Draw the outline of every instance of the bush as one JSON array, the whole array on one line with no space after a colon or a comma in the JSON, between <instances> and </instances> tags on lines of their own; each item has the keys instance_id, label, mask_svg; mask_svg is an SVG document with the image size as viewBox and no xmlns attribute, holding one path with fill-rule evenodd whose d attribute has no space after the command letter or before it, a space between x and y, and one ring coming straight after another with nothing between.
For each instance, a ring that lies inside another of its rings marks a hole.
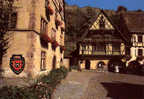
<instances>
[{"instance_id":1,"label":"bush","mask_svg":"<svg viewBox=\"0 0 144 99\"><path fill-rule=\"evenodd\" d=\"M56 69L54 69L47 75L40 77L37 82L29 87L25 87L21 88L12 86L8 87L7 86L0 89L0 98L5 99L40 99L42 98L51 99L51 95L53 92L57 84L58 84L62 81L61 80L65 78L68 72L68 71L65 67L61 66L60 68Z\"/></svg>"}]
</instances>

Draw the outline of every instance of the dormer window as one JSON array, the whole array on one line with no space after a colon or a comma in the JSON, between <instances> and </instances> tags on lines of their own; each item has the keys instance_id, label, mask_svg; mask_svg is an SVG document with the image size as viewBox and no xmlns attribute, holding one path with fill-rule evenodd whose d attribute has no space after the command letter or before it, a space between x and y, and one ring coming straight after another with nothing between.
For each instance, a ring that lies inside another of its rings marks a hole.
<instances>
[{"instance_id":1,"label":"dormer window","mask_svg":"<svg viewBox=\"0 0 144 99\"><path fill-rule=\"evenodd\" d=\"M104 29L105 27L105 21L103 16L101 16L99 21L99 25L100 29Z\"/></svg>"}]
</instances>

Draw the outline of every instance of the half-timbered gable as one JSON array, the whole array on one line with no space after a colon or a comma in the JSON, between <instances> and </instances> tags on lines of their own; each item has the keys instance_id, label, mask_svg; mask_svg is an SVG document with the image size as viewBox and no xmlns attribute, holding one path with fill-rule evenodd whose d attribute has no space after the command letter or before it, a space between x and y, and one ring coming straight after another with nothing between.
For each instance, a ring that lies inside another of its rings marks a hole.
<instances>
[{"instance_id":1,"label":"half-timbered gable","mask_svg":"<svg viewBox=\"0 0 144 99\"><path fill-rule=\"evenodd\" d=\"M79 65L83 68L86 68L87 70L87 65L89 65L89 67L94 69L97 68L97 64L100 62L105 62L103 63L108 64L108 62L111 58L118 57L123 57L126 53L126 41L124 37L123 39L123 34L119 31L117 27L112 21L106 14L102 9L99 14L95 18L91 20L92 22L90 26L89 24L88 30L83 34L82 38L78 43L79 54L78 57L80 61L84 61Z\"/></svg>"},{"instance_id":2,"label":"half-timbered gable","mask_svg":"<svg viewBox=\"0 0 144 99\"><path fill-rule=\"evenodd\" d=\"M90 30L96 30L103 29L110 30L114 30L114 27L113 26L106 16L102 13L100 13L93 24L90 28Z\"/></svg>"},{"instance_id":3,"label":"half-timbered gable","mask_svg":"<svg viewBox=\"0 0 144 99\"><path fill-rule=\"evenodd\" d=\"M111 20L109 19L108 18L102 10L91 26L85 36L79 43L79 48L80 46L79 53L81 55L123 55L125 54L125 50L124 46L125 48L124 42L119 32L117 31L112 24ZM103 24L104 26L100 25ZM105 23L100 23L103 22ZM103 27L100 27L101 26Z\"/></svg>"}]
</instances>

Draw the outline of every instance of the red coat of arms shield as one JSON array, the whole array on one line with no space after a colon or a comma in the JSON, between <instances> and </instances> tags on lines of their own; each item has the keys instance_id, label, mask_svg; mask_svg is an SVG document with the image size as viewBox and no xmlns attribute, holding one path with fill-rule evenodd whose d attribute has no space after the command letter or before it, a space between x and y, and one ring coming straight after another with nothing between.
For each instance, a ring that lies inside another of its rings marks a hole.
<instances>
[{"instance_id":1,"label":"red coat of arms shield","mask_svg":"<svg viewBox=\"0 0 144 99\"><path fill-rule=\"evenodd\" d=\"M10 59L10 67L13 72L18 75L19 74L24 70L25 63L25 59L21 56L23 55L13 55Z\"/></svg>"}]
</instances>

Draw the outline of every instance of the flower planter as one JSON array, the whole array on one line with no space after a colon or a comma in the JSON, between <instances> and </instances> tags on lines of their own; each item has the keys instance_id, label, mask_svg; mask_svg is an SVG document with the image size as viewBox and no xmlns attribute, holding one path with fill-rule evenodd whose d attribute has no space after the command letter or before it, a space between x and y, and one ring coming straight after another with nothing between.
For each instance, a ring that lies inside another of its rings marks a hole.
<instances>
[{"instance_id":1,"label":"flower planter","mask_svg":"<svg viewBox=\"0 0 144 99\"><path fill-rule=\"evenodd\" d=\"M48 5L48 7L46 8L49 14L52 15L54 12L52 8Z\"/></svg>"},{"instance_id":2,"label":"flower planter","mask_svg":"<svg viewBox=\"0 0 144 99\"><path fill-rule=\"evenodd\" d=\"M42 34L41 33L40 38L46 42L51 42L51 41L50 37L46 34Z\"/></svg>"},{"instance_id":3,"label":"flower planter","mask_svg":"<svg viewBox=\"0 0 144 99\"><path fill-rule=\"evenodd\" d=\"M56 47L60 46L59 45L58 42L55 40L53 41L52 42L52 49L54 49L55 51Z\"/></svg>"},{"instance_id":4,"label":"flower planter","mask_svg":"<svg viewBox=\"0 0 144 99\"><path fill-rule=\"evenodd\" d=\"M40 37L40 42L42 47L47 48L48 48L48 43L52 41L51 40L50 37L46 34L41 34Z\"/></svg>"},{"instance_id":5,"label":"flower planter","mask_svg":"<svg viewBox=\"0 0 144 99\"><path fill-rule=\"evenodd\" d=\"M56 19L56 25L58 26L62 25L62 22L60 20Z\"/></svg>"}]
</instances>

